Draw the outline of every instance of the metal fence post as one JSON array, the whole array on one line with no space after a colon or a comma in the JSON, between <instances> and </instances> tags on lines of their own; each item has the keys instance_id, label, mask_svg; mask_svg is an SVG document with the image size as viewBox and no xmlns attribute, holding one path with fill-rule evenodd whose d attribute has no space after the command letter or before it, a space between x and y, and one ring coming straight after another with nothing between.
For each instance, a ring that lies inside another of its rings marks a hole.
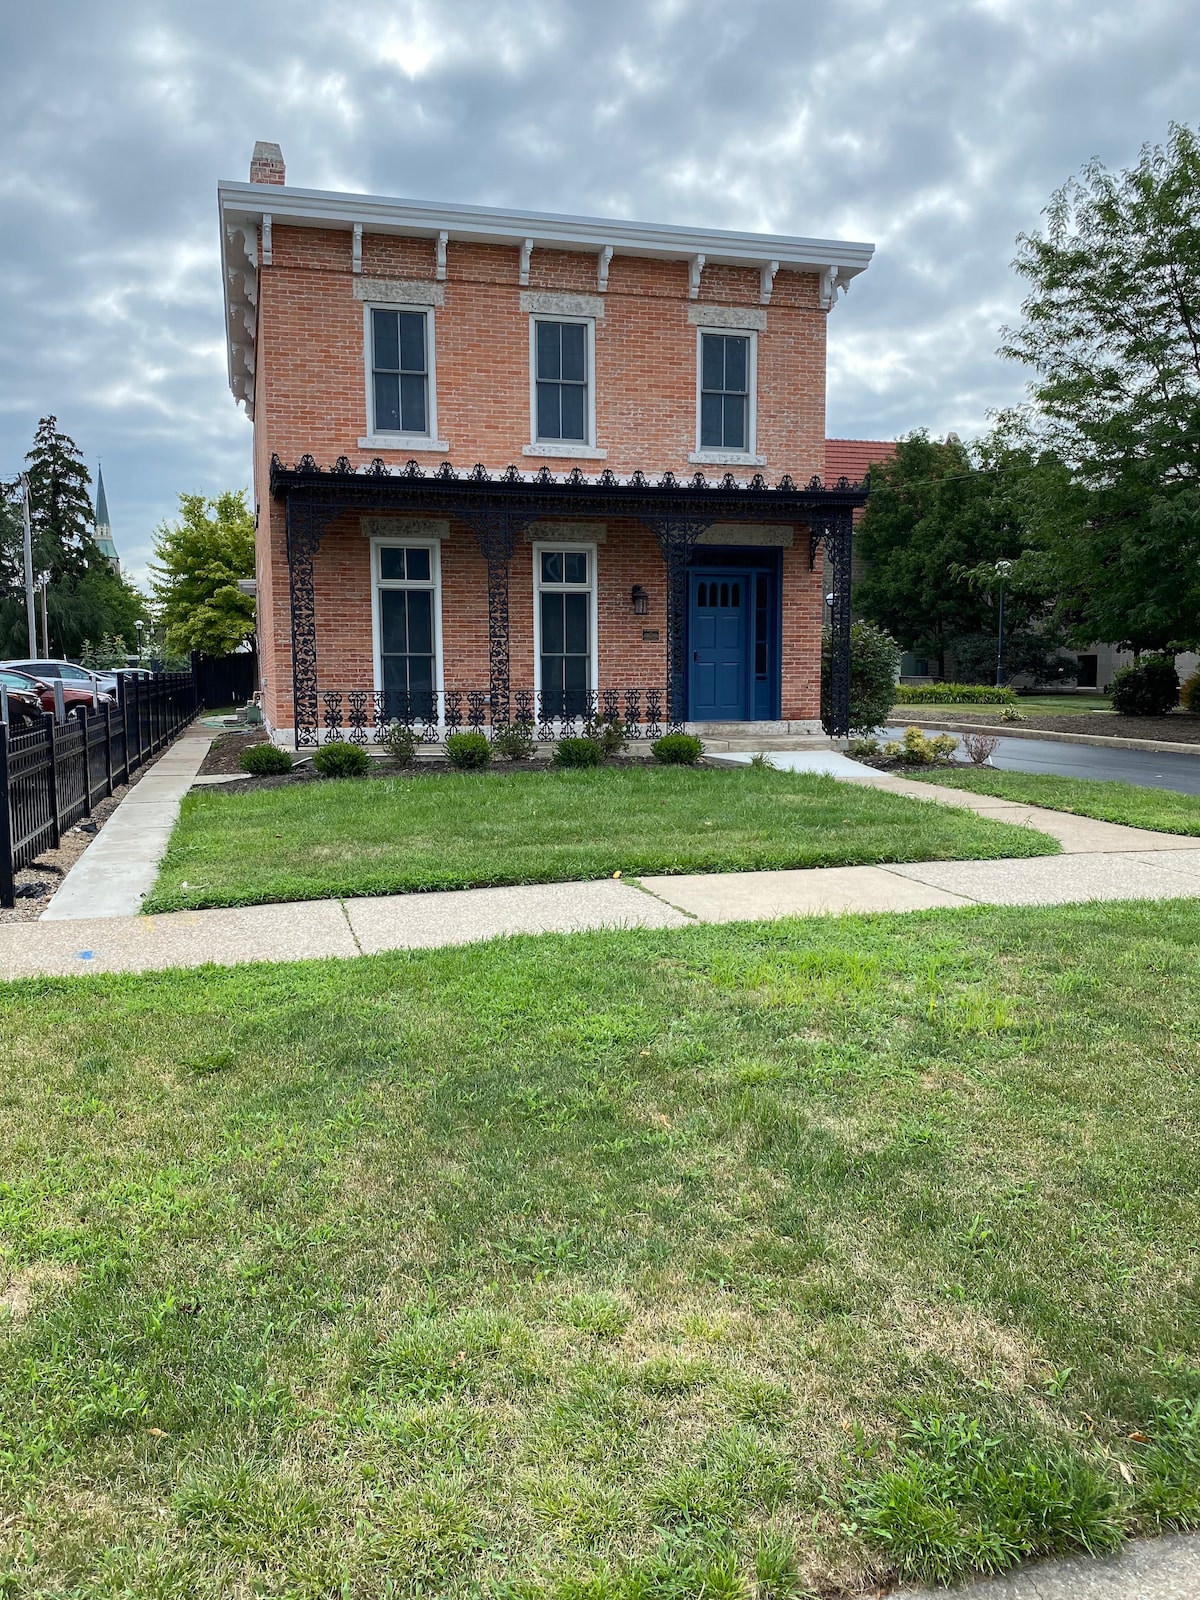
<instances>
[{"instance_id":1,"label":"metal fence post","mask_svg":"<svg viewBox=\"0 0 1200 1600\"><path fill-rule=\"evenodd\" d=\"M113 708L111 703L106 703L104 707L105 729L105 775L106 795L111 797L113 790L112 712Z\"/></svg>"},{"instance_id":2,"label":"metal fence post","mask_svg":"<svg viewBox=\"0 0 1200 1600\"><path fill-rule=\"evenodd\" d=\"M90 743L89 715L86 707L80 706L74 710L82 729L83 802L85 815L90 817L92 809L91 802Z\"/></svg>"},{"instance_id":3,"label":"metal fence post","mask_svg":"<svg viewBox=\"0 0 1200 1600\"><path fill-rule=\"evenodd\" d=\"M0 906L8 908L15 906L15 878L13 862L13 842L8 763L8 727L6 721L0 724Z\"/></svg>"},{"instance_id":4,"label":"metal fence post","mask_svg":"<svg viewBox=\"0 0 1200 1600\"><path fill-rule=\"evenodd\" d=\"M53 713L45 712L41 720L46 740L48 757L47 770L47 780L49 809L52 826L52 847L57 848L61 842L61 837L57 764L56 720Z\"/></svg>"},{"instance_id":5,"label":"metal fence post","mask_svg":"<svg viewBox=\"0 0 1200 1600\"><path fill-rule=\"evenodd\" d=\"M52 682L52 686L55 708L54 715L60 725L65 722L66 711L65 706L65 696L63 684L61 678L55 678Z\"/></svg>"}]
</instances>

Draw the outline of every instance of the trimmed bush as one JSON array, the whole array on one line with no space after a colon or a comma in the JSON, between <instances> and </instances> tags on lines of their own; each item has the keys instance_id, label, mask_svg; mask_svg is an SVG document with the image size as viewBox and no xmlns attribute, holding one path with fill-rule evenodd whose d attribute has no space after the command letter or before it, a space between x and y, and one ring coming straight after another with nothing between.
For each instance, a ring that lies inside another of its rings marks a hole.
<instances>
[{"instance_id":1,"label":"trimmed bush","mask_svg":"<svg viewBox=\"0 0 1200 1600\"><path fill-rule=\"evenodd\" d=\"M393 722L387 728L378 742L387 755L401 766L410 766L413 762L418 741L415 731L409 726L400 722Z\"/></svg>"},{"instance_id":2,"label":"trimmed bush","mask_svg":"<svg viewBox=\"0 0 1200 1600\"><path fill-rule=\"evenodd\" d=\"M1122 715L1150 717L1163 716L1172 710L1179 701L1179 680L1172 655L1149 655L1137 664L1119 670L1114 676L1109 690L1114 710Z\"/></svg>"},{"instance_id":3,"label":"trimmed bush","mask_svg":"<svg viewBox=\"0 0 1200 1600\"><path fill-rule=\"evenodd\" d=\"M1182 685L1180 692L1180 699L1183 706L1189 713L1200 714L1200 672L1192 674Z\"/></svg>"},{"instance_id":4,"label":"trimmed bush","mask_svg":"<svg viewBox=\"0 0 1200 1600\"><path fill-rule=\"evenodd\" d=\"M1018 701L1013 689L976 684L937 683L925 685L896 685L896 703L908 705L977 704L984 705L1012 705Z\"/></svg>"},{"instance_id":5,"label":"trimmed bush","mask_svg":"<svg viewBox=\"0 0 1200 1600\"><path fill-rule=\"evenodd\" d=\"M703 748L701 739L693 735L682 733L669 733L653 743L651 749L656 760L661 764L674 764L693 765L699 760Z\"/></svg>"},{"instance_id":6,"label":"trimmed bush","mask_svg":"<svg viewBox=\"0 0 1200 1600\"><path fill-rule=\"evenodd\" d=\"M497 726L492 733L492 752L514 762L532 759L536 754L536 741L534 724L527 719Z\"/></svg>"},{"instance_id":7,"label":"trimmed bush","mask_svg":"<svg viewBox=\"0 0 1200 1600\"><path fill-rule=\"evenodd\" d=\"M859 620L851 627L850 732L869 733L886 721L897 695L896 678L901 654L899 645L887 632L871 623ZM831 687L832 632L826 627L822 637L821 713L823 726L828 730L832 720Z\"/></svg>"},{"instance_id":8,"label":"trimmed bush","mask_svg":"<svg viewBox=\"0 0 1200 1600\"><path fill-rule=\"evenodd\" d=\"M321 745L312 757L314 770L322 777L333 779L363 777L369 769L371 758L363 747L346 741L335 740Z\"/></svg>"},{"instance_id":9,"label":"trimmed bush","mask_svg":"<svg viewBox=\"0 0 1200 1600\"><path fill-rule=\"evenodd\" d=\"M269 742L266 742L249 747L240 753L239 764L243 771L254 776L280 775L291 771L293 764L291 756L287 751Z\"/></svg>"},{"instance_id":10,"label":"trimmed bush","mask_svg":"<svg viewBox=\"0 0 1200 1600\"><path fill-rule=\"evenodd\" d=\"M472 731L454 733L447 736L445 742L446 759L451 766L459 770L479 770L487 768L491 764L492 752L488 739L482 732Z\"/></svg>"},{"instance_id":11,"label":"trimmed bush","mask_svg":"<svg viewBox=\"0 0 1200 1600\"><path fill-rule=\"evenodd\" d=\"M555 765L566 768L588 768L601 766L604 756L604 751L598 740L585 736L583 737L568 737L559 740L554 751L553 760Z\"/></svg>"},{"instance_id":12,"label":"trimmed bush","mask_svg":"<svg viewBox=\"0 0 1200 1600\"><path fill-rule=\"evenodd\" d=\"M891 741L884 745L882 753L885 757L894 758L915 766L931 765L953 760L957 750L957 737L952 734L941 734L930 738L916 725L906 728L902 741Z\"/></svg>"}]
</instances>

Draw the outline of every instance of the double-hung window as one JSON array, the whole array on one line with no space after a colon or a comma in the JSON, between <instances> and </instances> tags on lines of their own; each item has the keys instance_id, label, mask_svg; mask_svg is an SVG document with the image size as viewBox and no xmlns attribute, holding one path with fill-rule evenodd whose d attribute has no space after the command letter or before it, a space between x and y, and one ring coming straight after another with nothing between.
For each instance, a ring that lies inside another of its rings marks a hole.
<instances>
[{"instance_id":1,"label":"double-hung window","mask_svg":"<svg viewBox=\"0 0 1200 1600\"><path fill-rule=\"evenodd\" d=\"M590 325L585 321L562 321L537 318L534 322L535 443L565 442L577 445L591 444L591 406L589 364Z\"/></svg>"},{"instance_id":2,"label":"double-hung window","mask_svg":"<svg viewBox=\"0 0 1200 1600\"><path fill-rule=\"evenodd\" d=\"M387 309L375 307L370 310L371 391L373 411L373 430L375 434L394 433L421 437L433 433L431 381L430 316L423 310Z\"/></svg>"},{"instance_id":3,"label":"double-hung window","mask_svg":"<svg viewBox=\"0 0 1200 1600\"><path fill-rule=\"evenodd\" d=\"M543 717L572 717L589 714L595 667L595 551L593 547L559 548L538 545L534 549L539 690Z\"/></svg>"},{"instance_id":4,"label":"double-hung window","mask_svg":"<svg viewBox=\"0 0 1200 1600\"><path fill-rule=\"evenodd\" d=\"M746 333L729 334L703 331L700 336L700 396L699 441L701 449L748 453L753 450L752 383L752 336Z\"/></svg>"},{"instance_id":5,"label":"double-hung window","mask_svg":"<svg viewBox=\"0 0 1200 1600\"><path fill-rule=\"evenodd\" d=\"M376 544L376 604L377 682L383 698L383 720L434 719L437 710L438 664L437 628L438 548L436 544L400 544L385 542Z\"/></svg>"}]
</instances>

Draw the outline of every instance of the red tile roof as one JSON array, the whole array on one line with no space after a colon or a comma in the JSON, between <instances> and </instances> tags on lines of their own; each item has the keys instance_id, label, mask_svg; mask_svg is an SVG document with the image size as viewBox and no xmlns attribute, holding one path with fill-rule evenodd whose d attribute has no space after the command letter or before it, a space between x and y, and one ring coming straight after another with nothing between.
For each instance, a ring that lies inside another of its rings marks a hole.
<instances>
[{"instance_id":1,"label":"red tile roof","mask_svg":"<svg viewBox=\"0 0 1200 1600\"><path fill-rule=\"evenodd\" d=\"M843 475L853 482L860 481L869 469L871 464L888 458L894 453L896 446L895 441L884 441L848 439L826 439L825 482L831 482Z\"/></svg>"}]
</instances>

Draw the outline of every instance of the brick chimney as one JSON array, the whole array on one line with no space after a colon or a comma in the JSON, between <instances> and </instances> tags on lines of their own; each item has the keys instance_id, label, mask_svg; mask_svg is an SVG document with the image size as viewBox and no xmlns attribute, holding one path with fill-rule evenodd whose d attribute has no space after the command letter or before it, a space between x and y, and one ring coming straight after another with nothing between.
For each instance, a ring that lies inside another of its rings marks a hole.
<instances>
[{"instance_id":1,"label":"brick chimney","mask_svg":"<svg viewBox=\"0 0 1200 1600\"><path fill-rule=\"evenodd\" d=\"M249 182L284 186L286 182L285 166L281 149L278 144L258 140L254 146L249 175Z\"/></svg>"}]
</instances>

